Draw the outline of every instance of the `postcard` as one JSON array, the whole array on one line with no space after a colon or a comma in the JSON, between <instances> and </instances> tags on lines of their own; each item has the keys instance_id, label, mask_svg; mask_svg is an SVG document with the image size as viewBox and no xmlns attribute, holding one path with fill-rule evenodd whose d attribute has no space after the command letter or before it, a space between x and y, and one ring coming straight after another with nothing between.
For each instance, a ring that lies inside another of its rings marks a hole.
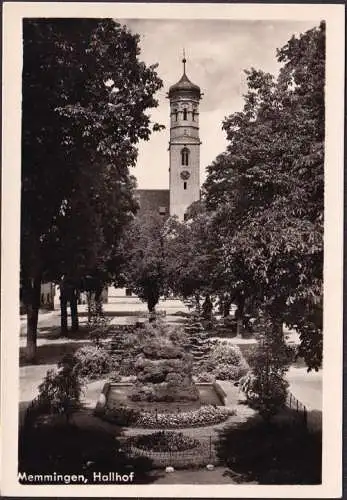
<instances>
[{"instance_id":1,"label":"postcard","mask_svg":"<svg viewBox=\"0 0 347 500\"><path fill-rule=\"evenodd\" d=\"M3 104L1 366L1 492L6 496L83 497L336 498L342 495L343 142L344 108L344 6L328 4L273 4L5 2L3 12Z\"/></svg>"}]
</instances>

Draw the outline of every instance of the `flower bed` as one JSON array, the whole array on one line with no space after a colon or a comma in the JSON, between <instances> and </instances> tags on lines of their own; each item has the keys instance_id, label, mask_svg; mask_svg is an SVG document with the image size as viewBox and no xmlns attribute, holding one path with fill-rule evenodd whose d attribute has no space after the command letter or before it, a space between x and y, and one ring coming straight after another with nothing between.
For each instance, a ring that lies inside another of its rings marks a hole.
<instances>
[{"instance_id":1,"label":"flower bed","mask_svg":"<svg viewBox=\"0 0 347 500\"><path fill-rule=\"evenodd\" d=\"M132 444L138 448L155 452L176 452L190 450L200 445L199 441L183 434L180 432L161 431L150 434L137 436L133 438Z\"/></svg>"},{"instance_id":2,"label":"flower bed","mask_svg":"<svg viewBox=\"0 0 347 500\"><path fill-rule=\"evenodd\" d=\"M124 407L117 407L111 408L106 406L103 410L97 413L100 417L110 422L120 425L142 428L163 429L173 429L208 426L218 424L227 420L229 416L235 414L234 410L224 407L217 407L206 405L196 410L184 411L173 413L162 413L151 411L139 411Z\"/></svg>"},{"instance_id":3,"label":"flower bed","mask_svg":"<svg viewBox=\"0 0 347 500\"><path fill-rule=\"evenodd\" d=\"M141 412L139 417L136 422L136 427L151 428L162 428L169 429L206 426L218 424L226 420L234 412L228 408L224 407L203 406L199 409L185 412L173 413L165 413Z\"/></svg>"}]
</instances>

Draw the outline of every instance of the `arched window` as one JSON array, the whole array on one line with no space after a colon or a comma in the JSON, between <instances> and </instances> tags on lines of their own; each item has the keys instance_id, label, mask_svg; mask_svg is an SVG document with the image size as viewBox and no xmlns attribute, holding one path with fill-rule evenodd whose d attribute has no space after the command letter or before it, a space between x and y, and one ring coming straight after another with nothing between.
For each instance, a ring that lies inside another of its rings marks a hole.
<instances>
[{"instance_id":1,"label":"arched window","mask_svg":"<svg viewBox=\"0 0 347 500\"><path fill-rule=\"evenodd\" d=\"M197 113L196 110L193 110L192 113L192 121L195 121L195 117Z\"/></svg>"},{"instance_id":2,"label":"arched window","mask_svg":"<svg viewBox=\"0 0 347 500\"><path fill-rule=\"evenodd\" d=\"M185 147L181 151L181 164L184 166L188 166L189 164L189 149Z\"/></svg>"},{"instance_id":3,"label":"arched window","mask_svg":"<svg viewBox=\"0 0 347 500\"><path fill-rule=\"evenodd\" d=\"M187 120L187 110L185 107L183 110L183 120Z\"/></svg>"},{"instance_id":4,"label":"arched window","mask_svg":"<svg viewBox=\"0 0 347 500\"><path fill-rule=\"evenodd\" d=\"M177 109L174 109L173 112L174 117L175 121L177 121L178 113Z\"/></svg>"}]
</instances>

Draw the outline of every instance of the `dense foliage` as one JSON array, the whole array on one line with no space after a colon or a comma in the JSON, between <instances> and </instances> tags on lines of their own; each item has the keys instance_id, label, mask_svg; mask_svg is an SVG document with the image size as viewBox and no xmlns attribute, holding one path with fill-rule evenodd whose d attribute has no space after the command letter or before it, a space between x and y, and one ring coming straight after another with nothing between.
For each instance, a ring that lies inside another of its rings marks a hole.
<instances>
[{"instance_id":1,"label":"dense foliage","mask_svg":"<svg viewBox=\"0 0 347 500\"><path fill-rule=\"evenodd\" d=\"M201 366L201 370L206 372L216 379L223 380L237 381L248 372L249 367L242 354L238 346L232 345L226 341L222 341L216 343L210 350L208 356Z\"/></svg>"},{"instance_id":2,"label":"dense foliage","mask_svg":"<svg viewBox=\"0 0 347 500\"><path fill-rule=\"evenodd\" d=\"M22 162L21 263L22 296L28 312L28 356L35 357L37 320L41 280L59 281L62 276L70 281L71 290L80 287L85 275L97 276L99 280L117 272L118 255L117 248L122 229L130 220L137 206L133 196L135 182L128 169L136 164L138 140L149 138L152 127L146 110L158 105L153 95L163 85L153 66L147 66L139 60L139 37L111 19L32 19L23 21L23 43ZM67 299L75 301L71 292ZM153 129L161 128L155 123Z\"/></svg>"},{"instance_id":3,"label":"dense foliage","mask_svg":"<svg viewBox=\"0 0 347 500\"><path fill-rule=\"evenodd\" d=\"M236 319L239 323L246 312L256 317L261 313L267 315L271 322L268 334L282 336L283 322L299 331L301 341L298 354L304 358L309 369L319 369L322 362L323 243L324 203L324 138L325 108L324 97L325 75L325 25L323 21L320 26L290 39L284 47L277 51L277 58L281 65L278 77L253 68L246 72L248 88L244 98L244 109L225 118L223 125L228 141L227 149L207 168L208 174L202 192L202 201L191 207L186 223L177 228L173 240L171 281L178 294L197 298L202 295L218 297L222 305L223 315L227 315L231 302L237 305Z\"/></svg>"},{"instance_id":4,"label":"dense foliage","mask_svg":"<svg viewBox=\"0 0 347 500\"><path fill-rule=\"evenodd\" d=\"M112 358L108 350L102 347L92 345L88 345L80 348L74 353L77 361L77 367L79 376L90 380L99 378L104 375L108 374L117 369L118 365Z\"/></svg>"}]
</instances>

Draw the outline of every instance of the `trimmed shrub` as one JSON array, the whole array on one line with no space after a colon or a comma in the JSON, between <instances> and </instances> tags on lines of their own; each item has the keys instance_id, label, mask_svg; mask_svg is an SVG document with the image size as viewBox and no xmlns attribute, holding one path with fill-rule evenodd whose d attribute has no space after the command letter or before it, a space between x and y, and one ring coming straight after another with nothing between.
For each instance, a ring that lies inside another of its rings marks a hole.
<instances>
[{"instance_id":1,"label":"trimmed shrub","mask_svg":"<svg viewBox=\"0 0 347 500\"><path fill-rule=\"evenodd\" d=\"M101 376L109 373L117 368L117 364L106 349L93 345L85 346L77 350L75 354L77 361L80 376L89 379L95 379Z\"/></svg>"},{"instance_id":2,"label":"trimmed shrub","mask_svg":"<svg viewBox=\"0 0 347 500\"><path fill-rule=\"evenodd\" d=\"M224 363L220 363L222 364L217 364L216 368L214 369L213 374L216 379L222 380L226 380L237 381L243 376L244 376L248 369L245 365L239 366L235 365L231 365Z\"/></svg>"},{"instance_id":3,"label":"trimmed shrub","mask_svg":"<svg viewBox=\"0 0 347 500\"><path fill-rule=\"evenodd\" d=\"M238 346L231 345L227 342L218 342L213 347L206 361L202 365L203 370L213 374L216 379L225 380L237 381L248 372L249 367Z\"/></svg>"}]
</instances>

